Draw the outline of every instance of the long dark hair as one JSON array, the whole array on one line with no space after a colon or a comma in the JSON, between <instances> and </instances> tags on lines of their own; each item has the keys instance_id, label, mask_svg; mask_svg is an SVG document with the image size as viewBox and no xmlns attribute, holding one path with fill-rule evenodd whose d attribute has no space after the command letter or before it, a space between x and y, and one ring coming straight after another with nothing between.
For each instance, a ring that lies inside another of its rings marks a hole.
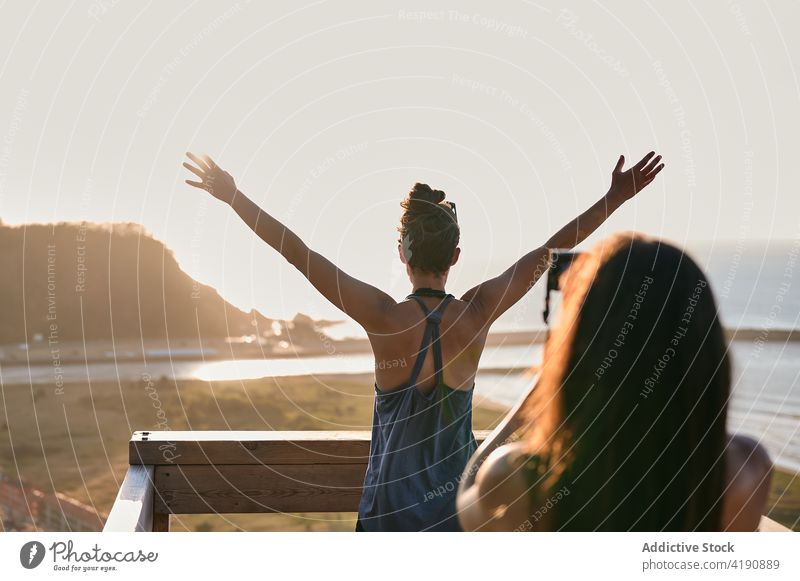
<instances>
[{"instance_id":1,"label":"long dark hair","mask_svg":"<svg viewBox=\"0 0 800 581\"><path fill-rule=\"evenodd\" d=\"M408 262L412 268L435 274L446 272L450 268L454 252L459 242L460 232L453 206L445 201L445 192L433 189L428 184L416 183L408 195L401 203L403 210L399 230L401 238L399 242L404 245Z\"/></svg>"},{"instance_id":2,"label":"long dark hair","mask_svg":"<svg viewBox=\"0 0 800 581\"><path fill-rule=\"evenodd\" d=\"M726 343L709 283L698 265L676 246L632 234L618 235L577 259L565 275L562 310L558 325L548 339L541 377L527 412L532 424L526 436L541 463L531 509L546 506L543 519L550 530L669 530L720 530L730 372Z\"/></svg>"}]
</instances>

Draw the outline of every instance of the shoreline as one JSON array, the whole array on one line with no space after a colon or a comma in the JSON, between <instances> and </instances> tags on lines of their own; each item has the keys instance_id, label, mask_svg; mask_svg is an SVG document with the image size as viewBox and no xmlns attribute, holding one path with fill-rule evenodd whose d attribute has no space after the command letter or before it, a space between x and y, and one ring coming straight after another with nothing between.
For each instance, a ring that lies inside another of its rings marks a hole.
<instances>
[{"instance_id":1,"label":"shoreline","mask_svg":"<svg viewBox=\"0 0 800 581\"><path fill-rule=\"evenodd\" d=\"M207 340L199 345L195 339L157 340L147 340L142 350L142 341L129 339L112 342L113 350L108 348L109 341L68 342L52 347L40 344L26 345L22 344L0 345L0 365L8 367L21 367L47 364L52 365L180 361L195 361L202 362L249 359L272 359L325 357L371 354L371 348L367 338L329 339L321 336L317 342L298 341L286 346L269 346L255 342L232 342L225 338ZM773 343L800 343L800 329L765 329L743 328L725 330L726 340L731 341L751 341L758 344ZM488 334L485 347L540 345L546 341L547 329L521 331L496 332Z\"/></svg>"}]
</instances>

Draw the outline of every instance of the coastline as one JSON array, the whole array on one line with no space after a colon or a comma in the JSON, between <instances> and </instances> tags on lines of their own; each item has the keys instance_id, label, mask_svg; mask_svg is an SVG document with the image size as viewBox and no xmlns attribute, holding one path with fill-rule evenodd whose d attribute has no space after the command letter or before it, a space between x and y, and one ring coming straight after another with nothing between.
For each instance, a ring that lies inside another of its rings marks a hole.
<instances>
[{"instance_id":1,"label":"coastline","mask_svg":"<svg viewBox=\"0 0 800 581\"><path fill-rule=\"evenodd\" d=\"M372 352L367 338L349 338L334 340L321 333L311 340L287 342L276 344L254 341L232 341L228 338L208 339L199 344L196 339L150 340L129 339L114 341L110 350L108 341L66 342L53 346L43 343L0 345L0 365L11 367L43 365L176 361L215 361L245 359L271 359L316 357L365 354ZM728 341L751 341L755 343L791 343L800 342L800 329L769 329L744 328L724 330ZM522 331L492 332L487 336L486 347L539 345L546 341L547 331L543 329Z\"/></svg>"}]
</instances>

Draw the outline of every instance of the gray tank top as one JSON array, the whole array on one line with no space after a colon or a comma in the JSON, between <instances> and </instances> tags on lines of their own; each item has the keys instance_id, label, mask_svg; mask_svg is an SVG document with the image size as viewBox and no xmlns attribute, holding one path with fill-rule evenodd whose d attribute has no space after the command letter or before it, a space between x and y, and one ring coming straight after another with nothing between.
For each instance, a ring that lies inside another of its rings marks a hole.
<instances>
[{"instance_id":1,"label":"gray tank top","mask_svg":"<svg viewBox=\"0 0 800 581\"><path fill-rule=\"evenodd\" d=\"M453 389L444 384L442 372L442 353L439 330L442 313L453 296L440 291L434 293L425 289L408 296L419 304L426 316L426 328L409 381L392 392L383 392L375 385L375 397L370 455L359 507L359 517L356 530L371 531L459 531L460 527L455 512L455 497L463 470L477 447L472 431L472 399L474 386L469 391ZM436 385L427 395L417 388L418 378L430 347L433 351ZM433 311L429 310L419 296L441 296L443 300Z\"/></svg>"}]
</instances>

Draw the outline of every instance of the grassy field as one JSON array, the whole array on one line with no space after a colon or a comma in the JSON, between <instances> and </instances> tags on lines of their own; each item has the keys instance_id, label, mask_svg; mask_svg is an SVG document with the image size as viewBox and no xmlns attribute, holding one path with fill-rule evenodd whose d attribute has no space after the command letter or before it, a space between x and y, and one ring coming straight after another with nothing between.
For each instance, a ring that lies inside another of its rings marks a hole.
<instances>
[{"instance_id":1,"label":"grassy field","mask_svg":"<svg viewBox=\"0 0 800 581\"><path fill-rule=\"evenodd\" d=\"M184 430L370 430L373 400L373 375L365 375L297 377L225 382L179 381L146 378L119 383L67 384L60 393L50 387L4 386L0 400L0 465L9 477L18 476L29 484L46 491L61 491L105 512L109 511L128 466L127 443L133 430L161 429ZM354 514L321 514L317 515L247 515L172 517L174 530L353 530ZM492 428L503 416L502 408L476 403L473 420L476 429Z\"/></svg>"},{"instance_id":2,"label":"grassy field","mask_svg":"<svg viewBox=\"0 0 800 581\"><path fill-rule=\"evenodd\" d=\"M294 377L231 382L175 381L162 378L88 385L67 383L60 393L50 387L3 386L0 401L0 465L9 477L17 476L41 490L65 492L105 513L110 509L127 467L127 443L132 431L149 429L240 430L368 430L371 424L373 393L372 374L349 376ZM172 517L172 529L177 530L270 530L303 531L354 530L354 514L202 515ZM769 517L800 531L800 477L776 470L770 501ZM503 410L486 402L475 401L474 429L491 429L505 415Z\"/></svg>"},{"instance_id":3,"label":"grassy field","mask_svg":"<svg viewBox=\"0 0 800 581\"><path fill-rule=\"evenodd\" d=\"M774 472L769 501L769 508L766 514L774 520L796 531L800 531L800 475L778 469Z\"/></svg>"}]
</instances>

